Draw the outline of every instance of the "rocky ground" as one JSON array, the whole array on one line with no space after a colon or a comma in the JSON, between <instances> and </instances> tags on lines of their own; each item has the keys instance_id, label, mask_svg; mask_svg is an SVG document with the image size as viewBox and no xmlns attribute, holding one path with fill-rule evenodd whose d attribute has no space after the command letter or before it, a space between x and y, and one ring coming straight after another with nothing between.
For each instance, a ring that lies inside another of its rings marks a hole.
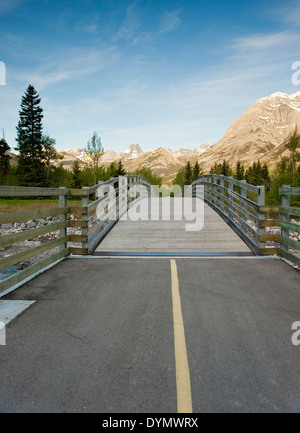
<instances>
[{"instance_id":1,"label":"rocky ground","mask_svg":"<svg viewBox=\"0 0 300 433\"><path fill-rule=\"evenodd\" d=\"M280 235L281 233L281 228L279 227L270 227L266 228L266 234L276 234ZM291 240L300 242L300 233L298 233L294 231L290 231L290 236L289 236ZM300 257L300 251L294 250L291 248L288 250L293 254L298 257ZM271 242L266 242L266 246L273 246L276 244ZM291 223L297 224L300 225L300 223L293 219L291 219Z\"/></svg>"},{"instance_id":2,"label":"rocky ground","mask_svg":"<svg viewBox=\"0 0 300 433\"><path fill-rule=\"evenodd\" d=\"M59 231L55 231L32 239L19 242L0 248L0 259L13 255L31 248L36 247L42 244L58 238ZM36 220L32 220L14 223L4 224L0 225L0 236L2 236L19 233L28 230L52 224L59 222L57 217L48 217L45 219L41 218ZM22 262L3 271L0 271L0 280L6 278L16 272L34 264L51 255L59 251L59 246L42 254L35 256L28 260ZM81 228L67 228L67 234L81 234ZM80 247L82 244L69 242L68 247ZM70 218L73 221L75 218L72 214Z\"/></svg>"}]
</instances>

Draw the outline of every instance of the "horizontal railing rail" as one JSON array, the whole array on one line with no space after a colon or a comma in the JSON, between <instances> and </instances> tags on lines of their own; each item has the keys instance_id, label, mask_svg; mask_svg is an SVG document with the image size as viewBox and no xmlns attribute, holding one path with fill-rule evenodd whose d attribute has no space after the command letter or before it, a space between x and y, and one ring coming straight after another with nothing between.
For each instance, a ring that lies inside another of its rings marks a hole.
<instances>
[{"instance_id":1,"label":"horizontal railing rail","mask_svg":"<svg viewBox=\"0 0 300 433\"><path fill-rule=\"evenodd\" d=\"M278 190L281 197L281 206L279 207L280 217L279 224L281 228L280 243L280 256L288 260L298 266L300 266L300 236L297 234L300 234L300 208L295 206L291 206L291 196L300 197L300 188L297 187L284 186ZM294 218L298 218L297 222Z\"/></svg>"},{"instance_id":2,"label":"horizontal railing rail","mask_svg":"<svg viewBox=\"0 0 300 433\"><path fill-rule=\"evenodd\" d=\"M266 228L278 225L278 220L279 206L265 206L265 190L264 186L256 186L249 184L245 181L240 181L233 178L220 175L209 174L201 176L193 182L188 190L188 194L196 197L199 193L197 191L197 186L203 186L204 190L201 194L204 194L204 200L208 204L218 213L219 213L244 241L255 254L264 255L277 254L279 250L279 236L276 234L267 233Z\"/></svg>"},{"instance_id":3,"label":"horizontal railing rail","mask_svg":"<svg viewBox=\"0 0 300 433\"><path fill-rule=\"evenodd\" d=\"M70 192L67 188L41 188L9 186L0 186L0 197L44 198L49 197L56 199L53 203L55 207L52 207L34 210L26 210L21 212L1 213L0 218L1 231L0 244L1 257L0 264L0 273L2 270L2 275L0 281L0 294L45 268L61 260L69 254L68 242L70 241L70 236L66 233L70 223L67 218L70 209L67 205L67 197ZM14 226L18 226L19 230L11 233ZM24 227L22 230L22 223Z\"/></svg>"},{"instance_id":4,"label":"horizontal railing rail","mask_svg":"<svg viewBox=\"0 0 300 433\"><path fill-rule=\"evenodd\" d=\"M39 198L53 198L53 207L25 210L20 212L0 213L0 225L1 229L0 246L0 294L63 259L70 254L82 255L91 254L124 212L128 210L133 203L145 196L153 195L152 185L143 177L132 175L127 175L101 182L94 186L80 189L58 188L44 188L9 186L0 186L0 197L9 197L36 198L37 205ZM102 212L98 210L101 205ZM18 229L14 230L17 224Z\"/></svg>"}]
</instances>

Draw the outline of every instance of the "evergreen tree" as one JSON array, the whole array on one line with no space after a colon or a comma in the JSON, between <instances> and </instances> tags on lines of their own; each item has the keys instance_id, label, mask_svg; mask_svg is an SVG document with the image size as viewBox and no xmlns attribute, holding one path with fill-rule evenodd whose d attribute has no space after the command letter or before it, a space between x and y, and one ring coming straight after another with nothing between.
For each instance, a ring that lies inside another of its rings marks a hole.
<instances>
[{"instance_id":1,"label":"evergreen tree","mask_svg":"<svg viewBox=\"0 0 300 433\"><path fill-rule=\"evenodd\" d=\"M210 174L214 174L221 175L222 173L222 164L218 164L215 162L214 166L212 166L210 170Z\"/></svg>"},{"instance_id":2,"label":"evergreen tree","mask_svg":"<svg viewBox=\"0 0 300 433\"><path fill-rule=\"evenodd\" d=\"M300 150L300 135L298 135L298 133L297 128L296 128L293 134L290 138L285 144L285 148L290 151L291 160L292 166L292 171L294 175L296 172L296 165L300 158L300 154L298 150L299 148Z\"/></svg>"},{"instance_id":3,"label":"evergreen tree","mask_svg":"<svg viewBox=\"0 0 300 433\"><path fill-rule=\"evenodd\" d=\"M126 172L124 168L121 160L120 160L117 165L116 173L116 177L118 176L122 176L126 175Z\"/></svg>"},{"instance_id":4,"label":"evergreen tree","mask_svg":"<svg viewBox=\"0 0 300 433\"><path fill-rule=\"evenodd\" d=\"M185 167L184 178L185 185L190 185L192 181L192 175L193 177L192 168L190 162L191 161L188 161Z\"/></svg>"},{"instance_id":5,"label":"evergreen tree","mask_svg":"<svg viewBox=\"0 0 300 433\"><path fill-rule=\"evenodd\" d=\"M5 139L3 138L1 139L0 140L0 179L2 179L2 177L9 174L10 168L10 157L8 153L7 153L10 149L10 148Z\"/></svg>"},{"instance_id":6,"label":"evergreen tree","mask_svg":"<svg viewBox=\"0 0 300 433\"><path fill-rule=\"evenodd\" d=\"M192 179L192 181L196 180L202 173L202 171L199 165L198 161L197 160L193 168Z\"/></svg>"},{"instance_id":7,"label":"evergreen tree","mask_svg":"<svg viewBox=\"0 0 300 433\"><path fill-rule=\"evenodd\" d=\"M117 177L117 165L115 161L112 161L107 168L106 173L106 178L109 179L115 177Z\"/></svg>"},{"instance_id":8,"label":"evergreen tree","mask_svg":"<svg viewBox=\"0 0 300 433\"><path fill-rule=\"evenodd\" d=\"M42 145L42 114L43 110L39 105L41 100L35 89L32 85L29 85L22 99L21 106L21 110L19 111L20 119L17 128L17 136L16 140L18 145L15 149L19 152L18 169L17 171L19 179L21 185L28 186L43 186L45 183L45 177L46 173L45 169L43 148Z\"/></svg>"},{"instance_id":9,"label":"evergreen tree","mask_svg":"<svg viewBox=\"0 0 300 433\"><path fill-rule=\"evenodd\" d=\"M221 175L228 176L226 177L231 176L232 172L231 173L231 169L229 165L225 159L224 158L222 165L221 171Z\"/></svg>"},{"instance_id":10,"label":"evergreen tree","mask_svg":"<svg viewBox=\"0 0 300 433\"><path fill-rule=\"evenodd\" d=\"M244 166L239 162L241 161L238 161L236 167L235 179L239 180L243 180L245 176L245 170Z\"/></svg>"},{"instance_id":11,"label":"evergreen tree","mask_svg":"<svg viewBox=\"0 0 300 433\"><path fill-rule=\"evenodd\" d=\"M71 180L71 185L70 183L71 188L73 188L78 189L82 187L83 180L82 179L82 173L80 167L79 161L77 160L76 159L73 163L72 169Z\"/></svg>"},{"instance_id":12,"label":"evergreen tree","mask_svg":"<svg viewBox=\"0 0 300 433\"><path fill-rule=\"evenodd\" d=\"M269 190L271 187L272 181L270 175L269 169L267 163L265 163L262 168L261 174L263 183L264 187L265 185L266 190Z\"/></svg>"}]
</instances>

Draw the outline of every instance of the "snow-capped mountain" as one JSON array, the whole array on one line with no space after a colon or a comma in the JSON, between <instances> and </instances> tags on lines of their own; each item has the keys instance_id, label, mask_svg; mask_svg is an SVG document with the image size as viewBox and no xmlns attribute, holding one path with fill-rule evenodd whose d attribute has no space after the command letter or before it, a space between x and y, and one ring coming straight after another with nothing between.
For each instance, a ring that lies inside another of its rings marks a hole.
<instances>
[{"instance_id":1,"label":"snow-capped mountain","mask_svg":"<svg viewBox=\"0 0 300 433\"><path fill-rule=\"evenodd\" d=\"M132 144L130 145L129 145L128 149L121 153L120 154L121 157L124 157L132 159L137 158L143 154L144 153L143 151L138 144Z\"/></svg>"},{"instance_id":2,"label":"snow-capped mountain","mask_svg":"<svg viewBox=\"0 0 300 433\"><path fill-rule=\"evenodd\" d=\"M205 168L226 159L230 165L234 165L239 161L246 165L250 164L259 159L267 162L272 165L276 164L285 153L283 144L294 132L296 128L300 127L300 92L289 95L281 92L277 92L266 97L259 99L249 108L230 124L224 136L201 156L201 160Z\"/></svg>"},{"instance_id":3,"label":"snow-capped mountain","mask_svg":"<svg viewBox=\"0 0 300 433\"><path fill-rule=\"evenodd\" d=\"M195 152L199 155L203 154L203 153L211 147L211 144L207 142L204 143L194 149Z\"/></svg>"},{"instance_id":4,"label":"snow-capped mountain","mask_svg":"<svg viewBox=\"0 0 300 433\"><path fill-rule=\"evenodd\" d=\"M68 149L67 149L63 152L73 155L75 157L80 159L84 157L85 152L84 148L70 148Z\"/></svg>"}]
</instances>

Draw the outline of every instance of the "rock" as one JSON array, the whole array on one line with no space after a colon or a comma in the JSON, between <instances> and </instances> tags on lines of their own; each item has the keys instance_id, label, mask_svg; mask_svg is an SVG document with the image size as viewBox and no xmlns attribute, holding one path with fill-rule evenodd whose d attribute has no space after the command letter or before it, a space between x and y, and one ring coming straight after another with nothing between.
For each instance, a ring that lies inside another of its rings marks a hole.
<instances>
[{"instance_id":1,"label":"rock","mask_svg":"<svg viewBox=\"0 0 300 433\"><path fill-rule=\"evenodd\" d=\"M17 222L15 223L14 224L14 228L19 228L21 225L21 223Z\"/></svg>"},{"instance_id":2,"label":"rock","mask_svg":"<svg viewBox=\"0 0 300 433\"><path fill-rule=\"evenodd\" d=\"M39 224L46 225L47 223L47 221L45 219L41 218L40 218L35 221Z\"/></svg>"},{"instance_id":3,"label":"rock","mask_svg":"<svg viewBox=\"0 0 300 433\"><path fill-rule=\"evenodd\" d=\"M13 223L6 223L8 224L3 224L1 225L1 229L9 229L13 228Z\"/></svg>"},{"instance_id":4,"label":"rock","mask_svg":"<svg viewBox=\"0 0 300 433\"><path fill-rule=\"evenodd\" d=\"M27 228L33 228L37 227L37 223L33 221L29 221L31 222L27 223Z\"/></svg>"},{"instance_id":5,"label":"rock","mask_svg":"<svg viewBox=\"0 0 300 433\"><path fill-rule=\"evenodd\" d=\"M22 222L24 223L21 223L20 228L22 229L26 229L27 227L26 223Z\"/></svg>"}]
</instances>

